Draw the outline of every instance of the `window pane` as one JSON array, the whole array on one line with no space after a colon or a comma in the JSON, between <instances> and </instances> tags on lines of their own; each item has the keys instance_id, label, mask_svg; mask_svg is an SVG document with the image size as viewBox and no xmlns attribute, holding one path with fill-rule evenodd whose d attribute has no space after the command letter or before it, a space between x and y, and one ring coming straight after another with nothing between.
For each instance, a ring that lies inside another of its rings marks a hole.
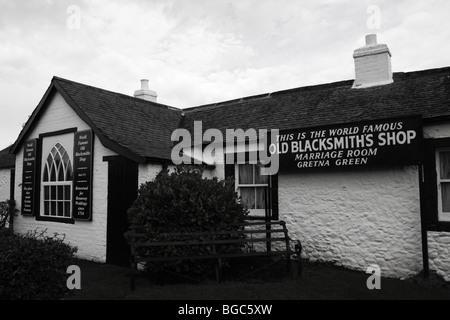
<instances>
[{"instance_id":1,"label":"window pane","mask_svg":"<svg viewBox=\"0 0 450 320\"><path fill-rule=\"evenodd\" d=\"M65 205L64 216L66 217L70 217L70 202L67 202L66 200Z\"/></svg>"},{"instance_id":2,"label":"window pane","mask_svg":"<svg viewBox=\"0 0 450 320\"><path fill-rule=\"evenodd\" d=\"M56 197L56 186L51 186L50 199L54 200L58 199Z\"/></svg>"},{"instance_id":3,"label":"window pane","mask_svg":"<svg viewBox=\"0 0 450 320\"><path fill-rule=\"evenodd\" d=\"M50 181L54 182L57 181L56 178L56 168L53 164L52 162L52 165L50 169Z\"/></svg>"},{"instance_id":4,"label":"window pane","mask_svg":"<svg viewBox=\"0 0 450 320\"><path fill-rule=\"evenodd\" d=\"M52 216L55 216L56 214L56 201L51 201L50 204L51 204L50 209L51 207L50 211L50 215Z\"/></svg>"},{"instance_id":5,"label":"window pane","mask_svg":"<svg viewBox=\"0 0 450 320\"><path fill-rule=\"evenodd\" d=\"M255 166L255 183L258 184L268 184L268 176L266 175L261 175L261 171L262 165L259 165Z\"/></svg>"},{"instance_id":6,"label":"window pane","mask_svg":"<svg viewBox=\"0 0 450 320\"><path fill-rule=\"evenodd\" d=\"M63 162L64 166L68 167L67 166L70 161L69 157L66 151L64 151L63 158Z\"/></svg>"},{"instance_id":7,"label":"window pane","mask_svg":"<svg viewBox=\"0 0 450 320\"><path fill-rule=\"evenodd\" d=\"M44 215L48 216L49 214L49 203L48 201L44 201Z\"/></svg>"},{"instance_id":8,"label":"window pane","mask_svg":"<svg viewBox=\"0 0 450 320\"><path fill-rule=\"evenodd\" d=\"M64 200L64 186L57 186L58 193L57 195L57 199L60 200Z\"/></svg>"},{"instance_id":9,"label":"window pane","mask_svg":"<svg viewBox=\"0 0 450 320\"><path fill-rule=\"evenodd\" d=\"M265 189L267 188L256 188L256 209L265 209Z\"/></svg>"},{"instance_id":10,"label":"window pane","mask_svg":"<svg viewBox=\"0 0 450 320\"><path fill-rule=\"evenodd\" d=\"M240 192L242 203L247 209L255 209L255 188L240 188Z\"/></svg>"},{"instance_id":11,"label":"window pane","mask_svg":"<svg viewBox=\"0 0 450 320\"><path fill-rule=\"evenodd\" d=\"M65 194L64 199L67 200L71 200L71 187L69 186L64 186L64 190Z\"/></svg>"},{"instance_id":12,"label":"window pane","mask_svg":"<svg viewBox=\"0 0 450 320\"><path fill-rule=\"evenodd\" d=\"M55 164L56 167L58 171L60 170L61 162L61 158L59 153L57 153L54 160Z\"/></svg>"},{"instance_id":13,"label":"window pane","mask_svg":"<svg viewBox=\"0 0 450 320\"><path fill-rule=\"evenodd\" d=\"M48 168L46 164L44 167L43 181L46 182L50 181L49 180L49 177Z\"/></svg>"},{"instance_id":14,"label":"window pane","mask_svg":"<svg viewBox=\"0 0 450 320\"><path fill-rule=\"evenodd\" d=\"M243 165L239 165L239 184L253 184L253 165L249 164L245 164Z\"/></svg>"},{"instance_id":15,"label":"window pane","mask_svg":"<svg viewBox=\"0 0 450 320\"><path fill-rule=\"evenodd\" d=\"M442 211L445 212L450 212L450 183L443 183L441 184L442 202Z\"/></svg>"},{"instance_id":16,"label":"window pane","mask_svg":"<svg viewBox=\"0 0 450 320\"><path fill-rule=\"evenodd\" d=\"M450 179L450 152L441 152L439 153L440 157L440 178L443 179Z\"/></svg>"},{"instance_id":17,"label":"window pane","mask_svg":"<svg viewBox=\"0 0 450 320\"><path fill-rule=\"evenodd\" d=\"M64 202L62 201L58 201L58 210L57 215L62 217L63 215L64 217Z\"/></svg>"},{"instance_id":18,"label":"window pane","mask_svg":"<svg viewBox=\"0 0 450 320\"><path fill-rule=\"evenodd\" d=\"M44 200L48 200L50 199L49 192L49 186L45 186L44 189Z\"/></svg>"},{"instance_id":19,"label":"window pane","mask_svg":"<svg viewBox=\"0 0 450 320\"><path fill-rule=\"evenodd\" d=\"M59 168L58 177L58 181L65 181L65 179L64 174L65 174L63 165L62 164Z\"/></svg>"},{"instance_id":20,"label":"window pane","mask_svg":"<svg viewBox=\"0 0 450 320\"><path fill-rule=\"evenodd\" d=\"M73 179L73 174L72 167L70 161L69 162L67 167L66 180L67 181L72 181Z\"/></svg>"}]
</instances>

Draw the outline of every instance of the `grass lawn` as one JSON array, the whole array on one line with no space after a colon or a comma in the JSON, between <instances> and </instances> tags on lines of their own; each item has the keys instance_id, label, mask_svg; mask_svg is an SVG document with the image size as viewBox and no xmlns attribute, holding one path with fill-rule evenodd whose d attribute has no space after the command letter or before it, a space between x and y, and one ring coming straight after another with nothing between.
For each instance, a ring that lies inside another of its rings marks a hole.
<instances>
[{"instance_id":1,"label":"grass lawn","mask_svg":"<svg viewBox=\"0 0 450 320\"><path fill-rule=\"evenodd\" d=\"M81 269L81 290L77 290L65 299L72 300L229 300L365 300L379 299L384 300L426 300L431 299L450 300L450 284L433 275L427 281L420 276L404 280L385 278L381 278L381 290L367 290L366 282L369 276L363 272L354 271L330 265L322 264L304 263L303 273L302 277L298 279L287 273L284 263L278 263L267 268L260 272L237 279L235 274L229 274L228 279L218 284L213 277L199 282L185 280L161 274L157 278L151 279L142 276L137 279L135 292L130 290L129 268L115 266L84 261L78 261ZM247 267L250 263L244 262Z\"/></svg>"}]
</instances>

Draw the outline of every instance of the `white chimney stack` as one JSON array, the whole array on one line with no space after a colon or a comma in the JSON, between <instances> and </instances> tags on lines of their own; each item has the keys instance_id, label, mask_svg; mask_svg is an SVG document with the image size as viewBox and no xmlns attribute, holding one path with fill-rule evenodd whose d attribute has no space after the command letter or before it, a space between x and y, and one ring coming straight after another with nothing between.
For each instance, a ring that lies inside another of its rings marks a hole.
<instances>
[{"instance_id":1,"label":"white chimney stack","mask_svg":"<svg viewBox=\"0 0 450 320\"><path fill-rule=\"evenodd\" d=\"M141 89L136 91L135 90L134 97L153 102L157 102L157 95L155 91L149 90L149 80L145 79L142 79L141 82Z\"/></svg>"},{"instance_id":2,"label":"white chimney stack","mask_svg":"<svg viewBox=\"0 0 450 320\"><path fill-rule=\"evenodd\" d=\"M391 65L391 54L387 45L377 43L377 34L370 34L365 37L366 41L366 45L363 47L355 50L353 55L355 63L355 80L352 88L364 88L392 83L393 79Z\"/></svg>"}]
</instances>

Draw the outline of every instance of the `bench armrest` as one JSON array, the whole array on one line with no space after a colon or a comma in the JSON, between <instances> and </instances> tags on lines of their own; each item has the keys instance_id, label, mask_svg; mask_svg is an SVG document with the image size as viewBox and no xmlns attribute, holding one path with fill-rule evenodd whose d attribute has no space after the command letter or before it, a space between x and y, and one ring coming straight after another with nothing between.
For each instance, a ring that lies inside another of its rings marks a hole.
<instances>
[{"instance_id":1,"label":"bench armrest","mask_svg":"<svg viewBox=\"0 0 450 320\"><path fill-rule=\"evenodd\" d=\"M294 242L294 247L295 255L296 253L299 257L301 255L302 249L302 245L300 241L301 240L292 240L290 241Z\"/></svg>"}]
</instances>

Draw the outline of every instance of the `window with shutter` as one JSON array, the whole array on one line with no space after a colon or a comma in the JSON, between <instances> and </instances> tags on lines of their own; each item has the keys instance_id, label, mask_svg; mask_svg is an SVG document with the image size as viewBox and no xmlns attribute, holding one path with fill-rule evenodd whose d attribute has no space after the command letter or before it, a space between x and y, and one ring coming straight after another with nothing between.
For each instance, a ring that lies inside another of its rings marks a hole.
<instances>
[{"instance_id":1,"label":"window with shutter","mask_svg":"<svg viewBox=\"0 0 450 320\"><path fill-rule=\"evenodd\" d=\"M262 175L261 172L262 164L247 164L225 164L225 177L232 177L235 182L235 187L238 194L241 198L242 203L249 209L250 217L264 219L278 220L279 215L278 210L278 175L270 176Z\"/></svg>"},{"instance_id":2,"label":"window with shutter","mask_svg":"<svg viewBox=\"0 0 450 320\"><path fill-rule=\"evenodd\" d=\"M436 148L436 164L437 180L438 214L438 221L446 221L450 222L450 147L445 148Z\"/></svg>"}]
</instances>

